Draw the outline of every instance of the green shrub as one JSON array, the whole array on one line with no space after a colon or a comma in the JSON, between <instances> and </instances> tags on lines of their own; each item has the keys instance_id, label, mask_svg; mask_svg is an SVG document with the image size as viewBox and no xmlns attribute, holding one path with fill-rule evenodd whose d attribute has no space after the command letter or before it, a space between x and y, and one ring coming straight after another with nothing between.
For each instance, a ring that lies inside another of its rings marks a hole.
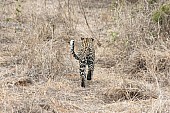
<instances>
[{"instance_id":1,"label":"green shrub","mask_svg":"<svg viewBox=\"0 0 170 113\"><path fill-rule=\"evenodd\" d=\"M170 4L166 4L162 5L159 9L154 12L152 16L152 20L156 23L159 23L161 30L160 28L160 33L165 36L170 36Z\"/></svg>"},{"instance_id":2,"label":"green shrub","mask_svg":"<svg viewBox=\"0 0 170 113\"><path fill-rule=\"evenodd\" d=\"M154 12L154 13L152 17L153 21L156 22L160 22L162 19L163 15L162 11L158 11Z\"/></svg>"},{"instance_id":3,"label":"green shrub","mask_svg":"<svg viewBox=\"0 0 170 113\"><path fill-rule=\"evenodd\" d=\"M159 0L148 0L148 1L149 4L153 4L157 2Z\"/></svg>"},{"instance_id":4,"label":"green shrub","mask_svg":"<svg viewBox=\"0 0 170 113\"><path fill-rule=\"evenodd\" d=\"M154 22L157 22L162 23L162 21L165 20L163 19L167 17L167 15L170 15L170 4L165 4L158 9L158 10L153 13L152 18Z\"/></svg>"},{"instance_id":5,"label":"green shrub","mask_svg":"<svg viewBox=\"0 0 170 113\"><path fill-rule=\"evenodd\" d=\"M170 4L165 4L167 5L163 5L161 8L161 11L168 15L170 15Z\"/></svg>"}]
</instances>

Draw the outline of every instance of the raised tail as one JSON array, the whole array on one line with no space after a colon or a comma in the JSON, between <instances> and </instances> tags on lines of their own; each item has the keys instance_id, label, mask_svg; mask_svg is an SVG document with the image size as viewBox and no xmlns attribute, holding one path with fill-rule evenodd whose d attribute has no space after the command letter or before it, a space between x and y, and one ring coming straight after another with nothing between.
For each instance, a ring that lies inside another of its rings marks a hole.
<instances>
[{"instance_id":1,"label":"raised tail","mask_svg":"<svg viewBox=\"0 0 170 113\"><path fill-rule=\"evenodd\" d=\"M73 55L73 57L77 60L79 60L79 58L77 54L75 54L74 47L74 40L71 40L70 43L70 48L71 52Z\"/></svg>"}]
</instances>

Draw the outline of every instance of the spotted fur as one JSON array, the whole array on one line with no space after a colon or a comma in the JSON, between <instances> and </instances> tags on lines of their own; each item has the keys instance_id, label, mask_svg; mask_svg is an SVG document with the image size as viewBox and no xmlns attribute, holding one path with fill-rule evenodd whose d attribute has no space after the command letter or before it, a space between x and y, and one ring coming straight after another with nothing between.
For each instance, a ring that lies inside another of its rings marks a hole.
<instances>
[{"instance_id":1,"label":"spotted fur","mask_svg":"<svg viewBox=\"0 0 170 113\"><path fill-rule=\"evenodd\" d=\"M80 69L78 70L80 70L81 82L81 86L84 87L85 87L86 71L86 66L87 64L88 68L87 80L91 80L93 75L94 68L95 54L94 43L94 39L92 38L81 38L81 45L77 54L75 53L74 48L74 40L71 40L70 43L71 52L73 56L76 60L79 60Z\"/></svg>"}]
</instances>

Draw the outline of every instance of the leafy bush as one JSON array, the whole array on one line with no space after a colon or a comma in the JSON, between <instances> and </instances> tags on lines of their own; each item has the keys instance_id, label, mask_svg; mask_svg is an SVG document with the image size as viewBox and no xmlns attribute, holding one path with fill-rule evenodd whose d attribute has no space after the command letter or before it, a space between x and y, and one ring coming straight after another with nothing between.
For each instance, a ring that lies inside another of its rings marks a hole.
<instances>
[{"instance_id":1,"label":"leafy bush","mask_svg":"<svg viewBox=\"0 0 170 113\"><path fill-rule=\"evenodd\" d=\"M152 16L152 20L157 23L159 23L161 29L160 30L162 34L163 32L164 36L166 36L170 35L170 4L165 4L161 6L158 10L154 12Z\"/></svg>"},{"instance_id":2,"label":"leafy bush","mask_svg":"<svg viewBox=\"0 0 170 113\"><path fill-rule=\"evenodd\" d=\"M157 22L162 23L162 22L164 19L165 18L168 16L170 16L170 4L165 4L158 9L158 10L153 13L152 18L154 22Z\"/></svg>"},{"instance_id":3,"label":"leafy bush","mask_svg":"<svg viewBox=\"0 0 170 113\"><path fill-rule=\"evenodd\" d=\"M149 4L153 4L159 1L157 0L148 0L148 1Z\"/></svg>"}]
</instances>

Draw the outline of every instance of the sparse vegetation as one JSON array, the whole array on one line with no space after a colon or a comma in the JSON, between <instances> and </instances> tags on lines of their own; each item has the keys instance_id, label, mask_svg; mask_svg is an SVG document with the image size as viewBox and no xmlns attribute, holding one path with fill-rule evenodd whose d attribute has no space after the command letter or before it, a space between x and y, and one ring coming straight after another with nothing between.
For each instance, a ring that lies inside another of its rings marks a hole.
<instances>
[{"instance_id":1,"label":"sparse vegetation","mask_svg":"<svg viewBox=\"0 0 170 113\"><path fill-rule=\"evenodd\" d=\"M83 112L91 113L95 112L106 113L122 112L127 113L138 113L142 112L147 113L166 113L170 112L170 38L170 0L78 0L59 1L51 0L2 0L0 4L0 55L0 112L5 113L85 113ZM85 88L80 87L79 70L78 63L72 56L70 52L69 43L71 39L75 39L75 49L78 48L80 37L91 37L95 38L96 57L96 61L93 80L86 83L87 87Z\"/></svg>"}]
</instances>

